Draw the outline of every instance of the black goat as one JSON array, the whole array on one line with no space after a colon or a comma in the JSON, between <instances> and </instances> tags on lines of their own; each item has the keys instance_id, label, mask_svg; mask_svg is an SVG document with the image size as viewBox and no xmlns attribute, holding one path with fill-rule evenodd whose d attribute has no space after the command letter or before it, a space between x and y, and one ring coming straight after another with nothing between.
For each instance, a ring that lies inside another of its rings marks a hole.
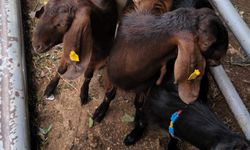
<instances>
[{"instance_id":1,"label":"black goat","mask_svg":"<svg viewBox=\"0 0 250 150\"><path fill-rule=\"evenodd\" d=\"M125 138L124 142L127 146L133 144L140 139L143 134L144 130L149 123L156 123L161 127L170 131L173 136L186 141L203 150L209 149L222 150L250 150L250 143L244 138L234 133L227 128L223 122L218 119L215 114L210 111L207 106L203 103L206 96L208 84L206 78L201 82L201 87L200 96L198 100L193 103L188 105L183 102L178 95L177 87L174 83L173 67L173 63L169 63L167 70L168 70L166 77L161 86L157 86L153 87L146 100L145 104L135 104L137 109L136 112L135 123L135 127L129 135ZM172 137L167 148L171 150L176 148L176 139ZM179 112L179 115L171 126L170 119L175 112ZM142 107L141 110L137 108ZM172 127L173 125L172 129L168 129ZM205 73L204 77L206 77Z\"/></svg>"}]
</instances>

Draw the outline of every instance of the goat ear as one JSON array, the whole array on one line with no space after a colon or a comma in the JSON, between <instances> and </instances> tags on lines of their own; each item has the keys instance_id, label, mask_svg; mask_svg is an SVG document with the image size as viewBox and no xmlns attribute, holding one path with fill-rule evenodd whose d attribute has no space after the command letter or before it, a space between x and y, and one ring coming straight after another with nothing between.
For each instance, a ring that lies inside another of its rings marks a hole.
<instances>
[{"instance_id":1,"label":"goat ear","mask_svg":"<svg viewBox=\"0 0 250 150\"><path fill-rule=\"evenodd\" d=\"M85 72L89 64L92 54L93 43L90 20L90 10L86 8L83 8L77 11L71 26L67 33L65 35L63 40L64 48L64 57L68 65L67 71L63 75L64 78L69 79L74 79L80 76L81 74ZM70 52L71 54L73 50L74 51L73 53L79 57L79 60L72 60L70 57Z\"/></svg>"},{"instance_id":2,"label":"goat ear","mask_svg":"<svg viewBox=\"0 0 250 150\"><path fill-rule=\"evenodd\" d=\"M200 82L205 70L206 62L204 58L201 54L200 50L196 48L194 44L196 42L192 41L188 40L188 42L185 38L185 40L180 40L178 46L178 53L174 68L175 83L179 84L178 85L178 91L179 95L183 102L187 103L188 104L196 100L198 97L200 89ZM195 78L194 77L191 81L189 78L190 76L195 70L199 70L200 74Z\"/></svg>"},{"instance_id":3,"label":"goat ear","mask_svg":"<svg viewBox=\"0 0 250 150\"><path fill-rule=\"evenodd\" d=\"M39 10L35 12L35 16L36 18L40 18L41 16L44 12L44 6L42 6Z\"/></svg>"}]
</instances>

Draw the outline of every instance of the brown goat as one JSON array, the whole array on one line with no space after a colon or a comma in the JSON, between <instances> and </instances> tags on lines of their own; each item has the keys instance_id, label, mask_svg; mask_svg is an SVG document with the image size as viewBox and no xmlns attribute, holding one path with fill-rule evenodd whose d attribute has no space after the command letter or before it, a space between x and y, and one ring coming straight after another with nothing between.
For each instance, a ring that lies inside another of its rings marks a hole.
<instances>
[{"instance_id":1,"label":"brown goat","mask_svg":"<svg viewBox=\"0 0 250 150\"><path fill-rule=\"evenodd\" d=\"M155 15L159 15L170 10L172 7L173 0L127 0L127 1L124 8L122 12L121 19L122 19L124 15L128 14L128 13L136 11L137 12L149 12ZM109 105L111 101L115 96L115 92L108 92L111 91L116 91L116 87L111 84L107 76L107 71L105 71L104 79L105 77L104 83L106 83L108 88L106 89L111 89L107 92L106 92L104 100L102 104L96 110L93 116L93 119L98 122L99 122L104 118L105 114L109 107ZM139 94L137 94L135 100L135 101L140 100L141 95ZM162 82L160 80L162 79L159 79L158 83ZM164 68L161 70L164 71Z\"/></svg>"},{"instance_id":2,"label":"brown goat","mask_svg":"<svg viewBox=\"0 0 250 150\"><path fill-rule=\"evenodd\" d=\"M203 75L207 59L208 65L218 65L221 57L226 53L228 45L228 38L227 31L223 24L212 10L203 8L198 10L194 9L180 9L170 12L158 17L147 13L132 13L124 17L119 28L115 43L109 57L108 65L108 74L111 82L125 90L133 90L140 91L146 88L152 83L152 79L156 80L155 74L165 66L169 59L177 56L175 64L175 80L178 85L179 94L182 100L187 103L190 103L196 99L199 92L200 79ZM201 74L197 79L189 81L188 78L195 69L200 70Z\"/></svg>"},{"instance_id":3,"label":"brown goat","mask_svg":"<svg viewBox=\"0 0 250 150\"><path fill-rule=\"evenodd\" d=\"M125 90L132 90L139 94L142 92L146 92L155 83L161 84L160 83L166 71L166 65L171 58L176 58L174 72L175 78L175 82L178 86L178 93L181 99L186 103L191 103L196 100L200 90L200 82L205 71L206 64L210 66L220 64L221 57L225 55L228 47L228 34L226 29L220 20L212 10L205 8L197 10L189 8L191 9L180 9L166 13L161 16L156 16L146 12L142 13L132 12L122 18L114 45L109 55L109 58L107 63L108 75L111 82L114 85ZM109 105L108 102L104 102L96 111L93 118L99 122L99 114L106 114L102 111L104 110L103 105ZM196 79L188 80L189 76L197 69L200 71L200 75Z\"/></svg>"},{"instance_id":4,"label":"brown goat","mask_svg":"<svg viewBox=\"0 0 250 150\"><path fill-rule=\"evenodd\" d=\"M40 18L33 35L33 46L36 52L45 52L55 45L63 42L64 46L64 52L58 71L53 79L51 80L46 89L44 95L50 97L54 92L60 79L60 74L67 79L74 79L78 77L84 72L85 80L81 88L81 104L86 104L88 101L88 94L89 84L95 69L102 63L103 63L108 55L113 43L118 14L115 0L49 0L47 4L39 11L35 15ZM79 61L70 59L70 52L75 52L79 57Z\"/></svg>"}]
</instances>

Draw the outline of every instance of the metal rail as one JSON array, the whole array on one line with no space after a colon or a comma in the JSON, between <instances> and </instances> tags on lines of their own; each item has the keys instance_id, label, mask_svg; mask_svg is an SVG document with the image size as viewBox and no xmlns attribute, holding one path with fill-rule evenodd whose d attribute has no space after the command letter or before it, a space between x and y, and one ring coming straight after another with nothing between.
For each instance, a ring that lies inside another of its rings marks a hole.
<instances>
[{"instance_id":1,"label":"metal rail","mask_svg":"<svg viewBox=\"0 0 250 150\"><path fill-rule=\"evenodd\" d=\"M223 19L233 33L236 38L250 59L250 30L248 26L240 16L237 11L229 0L209 0L210 2L216 9L220 14Z\"/></svg>"},{"instance_id":2,"label":"metal rail","mask_svg":"<svg viewBox=\"0 0 250 150\"><path fill-rule=\"evenodd\" d=\"M239 95L234 87L226 73L221 65L220 66L212 67L210 69L211 73L213 74L214 78L216 81L228 104L235 117L239 124L243 132L248 140L250 139L250 115L247 109L241 99Z\"/></svg>"},{"instance_id":3,"label":"metal rail","mask_svg":"<svg viewBox=\"0 0 250 150\"><path fill-rule=\"evenodd\" d=\"M222 66L219 66L210 68L210 69L219 87L227 102L229 106L240 126L247 139L250 140L250 115L247 109L242 101L240 97L230 80ZM247 25L240 16L237 11L229 0L209 0L211 4L215 7L222 17L225 22L231 30L238 41L249 58L250 58L250 31Z\"/></svg>"},{"instance_id":4,"label":"metal rail","mask_svg":"<svg viewBox=\"0 0 250 150\"><path fill-rule=\"evenodd\" d=\"M20 0L0 0L0 149L10 150L14 149L23 150L29 149L29 142L28 119L27 113L26 82L25 59L23 43L22 30Z\"/></svg>"}]
</instances>

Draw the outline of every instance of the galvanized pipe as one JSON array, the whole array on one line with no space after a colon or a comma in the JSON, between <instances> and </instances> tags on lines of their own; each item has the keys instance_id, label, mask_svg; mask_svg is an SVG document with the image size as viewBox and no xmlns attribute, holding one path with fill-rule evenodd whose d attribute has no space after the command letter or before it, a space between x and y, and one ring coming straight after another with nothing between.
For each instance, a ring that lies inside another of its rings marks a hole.
<instances>
[{"instance_id":1,"label":"galvanized pipe","mask_svg":"<svg viewBox=\"0 0 250 150\"><path fill-rule=\"evenodd\" d=\"M235 117L239 124L247 139L250 140L250 115L247 109L242 101L240 97L230 80L222 66L218 66L216 67L211 67L210 69L218 85L228 104ZM216 8L225 22L231 30L243 49L246 53L249 58L250 58L250 31L247 25L240 16L237 11L229 0L209 0L212 5Z\"/></svg>"},{"instance_id":2,"label":"galvanized pipe","mask_svg":"<svg viewBox=\"0 0 250 150\"><path fill-rule=\"evenodd\" d=\"M248 111L237 92L226 73L221 65L220 66L212 67L210 67L210 70L219 87L227 102L230 108L239 124L243 132L248 140L250 140L250 115Z\"/></svg>"},{"instance_id":3,"label":"galvanized pipe","mask_svg":"<svg viewBox=\"0 0 250 150\"><path fill-rule=\"evenodd\" d=\"M25 60L23 40L22 34L21 11L20 0L0 0L0 149L10 150L14 149L25 150L29 149L29 137L27 109L26 84L25 64Z\"/></svg>"},{"instance_id":4,"label":"galvanized pipe","mask_svg":"<svg viewBox=\"0 0 250 150\"><path fill-rule=\"evenodd\" d=\"M216 8L222 17L225 22L231 30L242 47L250 59L250 30L247 25L240 16L237 11L229 0L209 0L212 5Z\"/></svg>"}]
</instances>

